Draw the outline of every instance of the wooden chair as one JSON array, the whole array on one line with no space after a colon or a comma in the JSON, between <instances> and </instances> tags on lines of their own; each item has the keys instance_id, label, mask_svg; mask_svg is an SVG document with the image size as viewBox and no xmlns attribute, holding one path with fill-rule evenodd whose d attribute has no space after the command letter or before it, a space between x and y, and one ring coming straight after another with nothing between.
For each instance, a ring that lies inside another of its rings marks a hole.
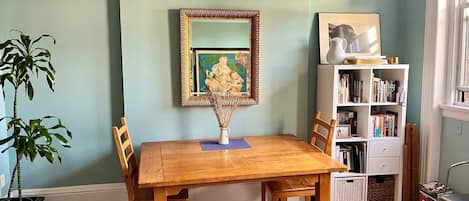
<instances>
[{"instance_id":1,"label":"wooden chair","mask_svg":"<svg viewBox=\"0 0 469 201\"><path fill-rule=\"evenodd\" d=\"M262 201L266 201L266 188L268 187L271 191L272 201L287 201L288 197L305 197L305 201L311 201L311 196L316 196L316 189L315 187L318 180L317 178L300 178L296 179L289 179L280 181L262 182ZM314 122L310 144L315 147L327 154L331 156L331 145L336 123L336 120L332 119L329 124L325 121L320 119L320 112L317 112ZM320 149L316 144L317 140L321 141L324 145L324 150ZM320 128L322 126L327 133L321 133Z\"/></svg>"},{"instance_id":2,"label":"wooden chair","mask_svg":"<svg viewBox=\"0 0 469 201\"><path fill-rule=\"evenodd\" d=\"M112 128L118 154L120 161L121 169L125 179L125 182L128 194L128 201L136 201L153 200L153 193L152 189L140 189L137 187L138 175L138 167L132 142L129 133L125 117L122 117L121 120L122 127L119 128L115 126ZM177 189L175 192L176 195L172 195L167 197L167 201L187 201L188 197L188 189Z\"/></svg>"}]
</instances>

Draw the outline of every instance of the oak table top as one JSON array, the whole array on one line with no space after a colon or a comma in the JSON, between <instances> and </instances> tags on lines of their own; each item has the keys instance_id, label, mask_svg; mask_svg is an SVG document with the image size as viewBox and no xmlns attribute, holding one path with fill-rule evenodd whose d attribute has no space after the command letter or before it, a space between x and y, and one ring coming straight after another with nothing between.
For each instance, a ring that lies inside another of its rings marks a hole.
<instances>
[{"instance_id":1,"label":"oak table top","mask_svg":"<svg viewBox=\"0 0 469 201\"><path fill-rule=\"evenodd\" d=\"M155 197L157 189L173 187L184 187L253 181L266 181L292 177L318 175L326 174L329 178L331 172L346 171L346 167L307 143L302 139L292 135L270 135L266 136L249 136L243 137L252 148L241 149L202 151L199 140L189 140L154 142L142 143L141 150L138 185L141 188L155 188Z\"/></svg>"}]
</instances>

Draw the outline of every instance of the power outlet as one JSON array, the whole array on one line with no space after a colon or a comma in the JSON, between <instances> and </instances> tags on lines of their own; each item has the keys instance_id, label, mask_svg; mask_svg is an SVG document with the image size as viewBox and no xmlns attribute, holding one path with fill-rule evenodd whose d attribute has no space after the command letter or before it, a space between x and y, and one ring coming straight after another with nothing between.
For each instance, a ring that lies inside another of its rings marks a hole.
<instances>
[{"instance_id":1,"label":"power outlet","mask_svg":"<svg viewBox=\"0 0 469 201\"><path fill-rule=\"evenodd\" d=\"M6 175L2 174L0 176L0 190L4 188L6 184L5 181L5 176Z\"/></svg>"}]
</instances>

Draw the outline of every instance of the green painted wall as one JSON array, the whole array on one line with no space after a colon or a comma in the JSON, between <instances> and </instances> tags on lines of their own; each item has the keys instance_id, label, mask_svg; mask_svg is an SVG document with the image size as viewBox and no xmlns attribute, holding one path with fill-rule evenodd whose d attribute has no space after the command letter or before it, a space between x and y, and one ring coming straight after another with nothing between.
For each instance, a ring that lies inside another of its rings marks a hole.
<instances>
[{"instance_id":1,"label":"green painted wall","mask_svg":"<svg viewBox=\"0 0 469 201\"><path fill-rule=\"evenodd\" d=\"M4 174L7 182L8 181L9 181L10 176L10 172L9 155L8 153L4 154L0 154L0 174ZM1 123L0 121L0 139L6 137L6 124L3 120ZM2 95L0 95L0 117L6 116L5 115L5 105L4 100ZM0 197L6 194L8 190L8 186L5 186L0 192ZM0 150L4 150L7 146L8 145L0 145ZM2 94L3 93L1 89L0 90L0 94Z\"/></svg>"},{"instance_id":2,"label":"green painted wall","mask_svg":"<svg viewBox=\"0 0 469 201\"><path fill-rule=\"evenodd\" d=\"M420 124L421 95L423 62L425 21L425 0L403 0L399 7L398 15L400 16L398 25L391 27L388 29L397 30L400 36L395 42L398 47L397 51L395 54L400 57L401 62L410 64L409 73L409 81L408 85L409 87L407 95L408 100L407 109L407 122L411 122Z\"/></svg>"},{"instance_id":3,"label":"green painted wall","mask_svg":"<svg viewBox=\"0 0 469 201\"><path fill-rule=\"evenodd\" d=\"M134 142L138 146L142 141L214 137L219 133L213 111L208 108L180 108L179 16L178 9L182 7L256 9L261 10L261 28L260 105L240 108L236 113L231 126L233 135L258 135L274 133L296 133L301 136L307 136L311 115L314 111L316 68L318 61L317 23L316 12L379 11L382 15L383 54L405 56L403 39L408 40L415 51L422 51L423 42L411 38L424 32L418 28L406 29L396 28L406 24L411 13L402 11L403 6L414 4L403 0L399 1L377 0L298 0L287 2L278 0L240 1L194 0L175 1L151 0L142 1L120 0L120 9L118 0L91 0L73 1L45 0L41 1L27 0L3 0L0 9L0 41L10 37L10 28L20 29L33 34L50 33L56 36L58 43L52 50L57 72L57 93L48 92L45 84L41 83L37 90L35 102L21 101L21 114L31 118L48 113L60 115L74 132L73 149L63 151L64 163L60 166L41 161L33 165L25 163L24 172L26 188L114 182L122 180L110 128L123 113L124 104ZM419 105L408 110L418 115L420 98L409 98L409 104ZM410 76L416 83L421 81L419 76L411 72ZM423 11L416 16L423 28ZM421 66L411 64L417 71L421 73ZM120 53L122 49L123 63L121 70ZM122 32L122 48L119 42Z\"/></svg>"},{"instance_id":4,"label":"green painted wall","mask_svg":"<svg viewBox=\"0 0 469 201\"><path fill-rule=\"evenodd\" d=\"M446 175L449 165L453 163L465 160L469 160L469 145L468 147L469 139L469 122L465 122L453 119L447 118L442 118L442 124L441 147L440 157L439 180L443 182L446 180ZM456 192L463 193L469 193L469 165L454 168L451 172L450 179L450 185ZM462 131L461 134L458 130L458 127L462 127Z\"/></svg>"},{"instance_id":5,"label":"green painted wall","mask_svg":"<svg viewBox=\"0 0 469 201\"><path fill-rule=\"evenodd\" d=\"M32 188L71 185L117 182L122 180L118 159L115 153L115 149L111 130L112 120L122 115L122 97L120 57L120 46L119 7L117 1L97 0L64 1L60 0L37 1L33 0L2 0L0 8L0 42L12 36L9 29L18 29L33 35L48 33L54 35L57 40L57 45L51 47L53 60L57 71L55 94L49 91L46 83L41 79L35 89L35 98L33 102L29 102L21 91L19 105L19 114L27 118L32 118L49 114L60 116L73 132L72 149L66 150L61 149L63 161L62 165L56 164L50 164L45 160L38 159L34 164L23 162L23 182L25 188ZM9 90L6 101L7 108L11 108L11 90ZM10 165L14 165L14 154L10 154ZM7 113L12 112L7 109Z\"/></svg>"},{"instance_id":6,"label":"green painted wall","mask_svg":"<svg viewBox=\"0 0 469 201\"><path fill-rule=\"evenodd\" d=\"M181 108L180 103L179 8L185 7L252 9L259 9L261 13L261 34L260 99L261 104L255 106L239 108L234 116L231 126L231 132L233 136L249 135L259 135L273 133L297 133L301 136L305 136L307 125L307 53L309 16L308 4L307 0L290 1L287 5L281 1L215 1L211 0L185 1L141 1L137 3L131 0L122 0L121 5L122 38L125 112L136 144L150 140L188 139L192 138L213 137L218 136L218 126L212 109L204 107Z\"/></svg>"}]
</instances>

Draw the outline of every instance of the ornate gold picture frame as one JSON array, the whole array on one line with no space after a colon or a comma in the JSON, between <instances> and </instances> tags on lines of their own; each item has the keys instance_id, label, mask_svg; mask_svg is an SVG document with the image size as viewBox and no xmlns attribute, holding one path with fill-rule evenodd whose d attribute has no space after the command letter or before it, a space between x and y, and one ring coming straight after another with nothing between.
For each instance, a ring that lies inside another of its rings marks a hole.
<instances>
[{"instance_id":1,"label":"ornate gold picture frame","mask_svg":"<svg viewBox=\"0 0 469 201\"><path fill-rule=\"evenodd\" d=\"M234 94L241 105L254 105L259 103L259 34L260 12L255 10L198 9L180 9L181 58L181 102L182 106L210 106L208 92L214 89L221 89L230 92L231 95L225 98L230 99ZM230 100L224 100L230 102Z\"/></svg>"}]
</instances>

